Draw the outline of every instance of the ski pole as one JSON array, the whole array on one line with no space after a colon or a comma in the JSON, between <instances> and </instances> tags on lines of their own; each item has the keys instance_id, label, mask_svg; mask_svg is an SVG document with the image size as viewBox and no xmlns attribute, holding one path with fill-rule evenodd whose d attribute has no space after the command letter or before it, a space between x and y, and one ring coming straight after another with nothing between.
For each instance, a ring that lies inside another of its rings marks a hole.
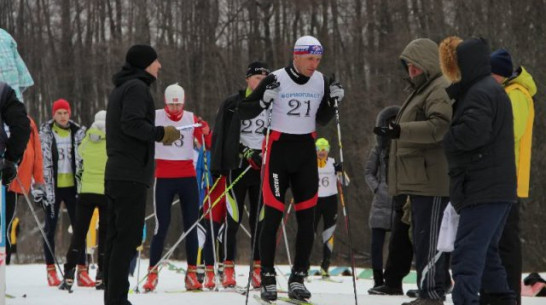
<instances>
[{"instance_id":1,"label":"ski pole","mask_svg":"<svg viewBox=\"0 0 546 305\"><path fill-rule=\"evenodd\" d=\"M145 221L149 220L150 219L155 216L155 212L154 212L147 216L146 215ZM212 192L216 187L219 180L217 180L213 185L210 192ZM176 199L178 200L173 201L172 206L180 202L180 199ZM204 203L208 198L208 193L203 200Z\"/></svg>"},{"instance_id":2,"label":"ski pole","mask_svg":"<svg viewBox=\"0 0 546 305\"><path fill-rule=\"evenodd\" d=\"M343 155L340 122L340 118L337 97L334 100L335 113L337 129L337 134L339 150L340 159L340 163L342 167L342 175L341 182L342 183L338 182L338 187L340 196L340 200L342 205L345 222L345 226L348 237L350 250L351 264L352 273L353 287L355 299L355 305L358 305L357 292L356 284L355 263L354 253L352 244L352 240L350 232L350 224L346 206L343 193L343 185L345 185L345 175L343 167Z\"/></svg>"},{"instance_id":3,"label":"ski pole","mask_svg":"<svg viewBox=\"0 0 546 305\"><path fill-rule=\"evenodd\" d=\"M263 193L264 177L266 165L268 157L268 150L270 135L271 127L272 109L267 109L268 113L268 126L266 131L265 140L265 146L263 155L261 168L260 175L261 179L260 184L260 191L258 199L258 207L256 211L256 219L255 217L256 224L254 230L254 240L253 238L249 267L250 265L248 279L245 292L246 297L245 300L245 305L248 305L249 293L250 285L254 264L254 259L255 247L257 242L258 236L258 225L261 209L265 207L262 201L263 197Z\"/></svg>"},{"instance_id":4,"label":"ski pole","mask_svg":"<svg viewBox=\"0 0 546 305\"><path fill-rule=\"evenodd\" d=\"M20 177L16 177L16 180L20 187L22 191L23 195L36 222L44 239L44 241L50 253L54 260L55 264L59 270L60 273L63 279L63 283L65 280L65 276L57 259L47 238L47 236L44 231L40 224L39 220L34 209L33 205L30 200L26 191L19 178ZM71 288L68 288L68 292L71 293L73 292ZM48 215L45 216L48 217Z\"/></svg>"},{"instance_id":5,"label":"ski pole","mask_svg":"<svg viewBox=\"0 0 546 305\"><path fill-rule=\"evenodd\" d=\"M138 249L137 268L137 278L136 276L137 281L136 288L135 286L134 292L136 293L140 293L139 289L138 280L138 279L140 275L140 271L141 255L144 243L146 239L146 233L147 227L146 229L146 225L144 222L142 237L142 241L141 245L136 249Z\"/></svg>"},{"instance_id":6,"label":"ski pole","mask_svg":"<svg viewBox=\"0 0 546 305\"><path fill-rule=\"evenodd\" d=\"M187 231L183 232L175 243L165 254L159 261L139 282L139 284L143 282L147 277L149 273L152 271L158 270L158 267L170 258L176 248L187 236L204 218L208 211L204 212L199 218ZM250 169L252 167L249 165L226 189L212 204L208 209L212 209L234 186Z\"/></svg>"},{"instance_id":7,"label":"ski pole","mask_svg":"<svg viewBox=\"0 0 546 305\"><path fill-rule=\"evenodd\" d=\"M217 274L218 272L218 261L216 249L216 241L213 220L211 200L210 196L207 196L208 200L209 206L210 207L208 212L209 216L209 222L211 233L211 243L213 254L213 264L214 273ZM201 134L203 153L204 172L206 186L208 195L212 194L210 187L210 180L209 182L210 176L208 166L208 162L206 146L204 135L202 132ZM219 278L215 275L215 291L219 291Z\"/></svg>"}]
</instances>

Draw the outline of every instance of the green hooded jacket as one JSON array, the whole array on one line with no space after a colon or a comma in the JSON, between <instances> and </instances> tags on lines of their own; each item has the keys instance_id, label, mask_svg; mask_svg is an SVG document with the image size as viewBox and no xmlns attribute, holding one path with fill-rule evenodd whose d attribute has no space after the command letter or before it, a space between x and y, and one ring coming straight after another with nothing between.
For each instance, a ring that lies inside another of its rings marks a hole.
<instances>
[{"instance_id":1,"label":"green hooded jacket","mask_svg":"<svg viewBox=\"0 0 546 305\"><path fill-rule=\"evenodd\" d=\"M80 169L82 170L81 177L81 187L79 193L83 193L104 194L105 169L107 160L106 147L106 134L97 128L90 128L79 147L78 152L81 156L82 162Z\"/></svg>"},{"instance_id":2,"label":"green hooded jacket","mask_svg":"<svg viewBox=\"0 0 546 305\"><path fill-rule=\"evenodd\" d=\"M449 83L442 75L439 62L438 45L430 39L416 39L408 44L401 54L400 58L404 64L411 63L425 72L411 80L413 89L408 97L401 107L395 122L400 125L400 138L391 141L388 182L390 195L449 196L449 182L447 162L441 143L443 137L449 127L452 116L452 108L450 100L445 90Z\"/></svg>"}]
</instances>

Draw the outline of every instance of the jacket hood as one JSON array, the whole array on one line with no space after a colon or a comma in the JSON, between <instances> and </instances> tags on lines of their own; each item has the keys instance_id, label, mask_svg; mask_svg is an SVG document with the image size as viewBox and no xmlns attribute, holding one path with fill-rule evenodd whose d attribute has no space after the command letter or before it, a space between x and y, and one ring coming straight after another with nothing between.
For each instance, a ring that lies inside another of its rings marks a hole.
<instances>
[{"instance_id":1,"label":"jacket hood","mask_svg":"<svg viewBox=\"0 0 546 305\"><path fill-rule=\"evenodd\" d=\"M97 128L92 126L87 132L87 137L88 137L90 141L96 143L106 139L106 133L101 130Z\"/></svg>"},{"instance_id":2,"label":"jacket hood","mask_svg":"<svg viewBox=\"0 0 546 305\"><path fill-rule=\"evenodd\" d=\"M105 128L106 112L105 110L101 110L95 114L95 119L93 123L90 128L95 128L101 130L102 132L106 132Z\"/></svg>"},{"instance_id":3,"label":"jacket hood","mask_svg":"<svg viewBox=\"0 0 546 305\"><path fill-rule=\"evenodd\" d=\"M125 63L121 70L115 74L114 73L113 80L113 84L117 87L130 80L135 79L139 79L145 82L149 86L156 80L155 77L144 70L132 66L128 63Z\"/></svg>"},{"instance_id":4,"label":"jacket hood","mask_svg":"<svg viewBox=\"0 0 546 305\"><path fill-rule=\"evenodd\" d=\"M441 44L439 48L441 69L446 78L453 83L460 83L459 87L466 88L475 81L483 77L491 74L491 70L489 54L490 52L487 42L481 38L474 38L463 41L458 37L453 36L445 39Z\"/></svg>"},{"instance_id":5,"label":"jacket hood","mask_svg":"<svg viewBox=\"0 0 546 305\"><path fill-rule=\"evenodd\" d=\"M408 62L413 64L425 72L427 82L441 73L440 65L439 64L438 47L437 43L427 38L420 38L410 42L405 48L400 56L400 58L403 62L405 66Z\"/></svg>"},{"instance_id":6,"label":"jacket hood","mask_svg":"<svg viewBox=\"0 0 546 305\"><path fill-rule=\"evenodd\" d=\"M519 67L515 72L515 76L512 78L508 80L507 85L514 84L518 84L522 86L527 89L530 95L533 96L536 94L537 90L536 84L532 76L527 71L524 67Z\"/></svg>"}]
</instances>

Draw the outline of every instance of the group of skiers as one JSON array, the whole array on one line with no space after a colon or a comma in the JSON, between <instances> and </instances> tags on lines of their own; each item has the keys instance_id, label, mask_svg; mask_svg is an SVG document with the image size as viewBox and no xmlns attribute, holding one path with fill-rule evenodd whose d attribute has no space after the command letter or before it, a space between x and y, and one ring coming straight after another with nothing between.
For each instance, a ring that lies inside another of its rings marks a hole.
<instances>
[{"instance_id":1,"label":"group of skiers","mask_svg":"<svg viewBox=\"0 0 546 305\"><path fill-rule=\"evenodd\" d=\"M294 43L292 64L271 72L267 64L257 61L247 65L246 88L227 98L220 106L212 130L207 122L186 108L186 91L176 83L165 88L165 108L156 110L149 86L157 79L161 66L156 51L149 45L133 45L128 51L122 69L112 77L115 87L109 97L107 110L98 112L89 130L70 120L71 106L64 98L53 102L52 119L41 126L39 138L29 137L32 125L21 107L15 107L16 95L7 85L0 83L2 119L12 134L3 138L2 181L33 192L34 201L45 209L44 245L48 285L70 290L76 278L78 285L103 289L105 305L127 304L129 265L142 241L147 189L153 187L155 227L150 249L150 262L143 289L151 292L158 286L161 264L172 255L173 247L163 255L174 197L178 195L185 231L175 246L185 239L187 264L185 286L189 290L235 287L236 236L246 210L245 201L248 196L251 245L249 281L266 303L278 299L275 260L277 237L286 210L294 209L297 222L294 259L288 282L288 297L305 302L312 296L304 284L310 265L310 257L319 221L323 218L321 274L327 277L337 219L337 196L344 167L329 156L330 142L317 136L316 126L330 123L344 97L343 86L318 71L324 50L320 42L312 36L302 36ZM501 85L526 104L527 114L532 113L532 97L537 89L522 86L518 80L531 78L523 68L514 73L506 51L489 56L488 45L481 39L464 40L452 36L439 45L428 39L413 40L399 58L408 74L412 91L405 103L384 109L377 117L377 145L372 149L366 168L366 179L374 195L370 219L375 286L370 294L402 294L402 281L415 257L419 288L411 305L442 304L452 285L449 269L449 255L436 251L441 220L449 201L460 217L451 263L454 281L453 296L454 304L475 304L480 297L491 304L521 304L514 274L521 276L521 253L517 270L505 273L506 257L499 257L499 243L508 218L511 230L517 230L517 199L528 195L532 118L520 119L510 108L510 100ZM57 277L54 238L61 202L65 202L74 232L63 269L63 281ZM99 268L95 282L88 276L85 253L85 238L95 207L100 213ZM203 253L206 274L202 283L197 276L199 249L198 227L205 227L206 237ZM17 175L14 164L31 157L42 172L33 172L33 186L23 165ZM385 234L392 229L388 263L383 272L382 251ZM197 179L195 149L203 151L203 179ZM288 208L285 194L289 187L293 198ZM219 263L224 264L221 279L217 272ZM22 142L35 148L23 152ZM199 187L205 187L205 196L200 195ZM521 135L514 141L514 129ZM222 243L216 242L222 229ZM522 108L512 101L512 109Z\"/></svg>"}]
</instances>

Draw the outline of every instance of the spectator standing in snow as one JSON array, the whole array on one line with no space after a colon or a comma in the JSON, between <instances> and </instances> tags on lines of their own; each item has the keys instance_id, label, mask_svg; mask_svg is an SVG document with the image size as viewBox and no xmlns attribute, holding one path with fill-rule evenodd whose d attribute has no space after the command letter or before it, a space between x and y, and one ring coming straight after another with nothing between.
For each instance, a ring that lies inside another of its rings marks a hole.
<instances>
[{"instance_id":1,"label":"spectator standing in snow","mask_svg":"<svg viewBox=\"0 0 546 305\"><path fill-rule=\"evenodd\" d=\"M134 45L127 52L124 66L113 78L114 88L109 97L106 120L106 127L108 134L106 145L108 159L105 176L105 193L107 200L109 217L108 222L106 250L104 263L105 305L126 305L131 304L127 299L129 284L128 279L130 262L141 242L144 221L147 192L153 181L154 167L154 141L169 145L180 138L180 132L173 126L155 126L155 106L149 87L157 78L161 66L155 50L150 45Z\"/></svg>"},{"instance_id":2,"label":"spectator standing in snow","mask_svg":"<svg viewBox=\"0 0 546 305\"><path fill-rule=\"evenodd\" d=\"M443 75L453 84L445 90L455 101L453 107L454 113L451 125L443 140L443 144L449 165L450 185L450 201L460 217L452 255L452 268L455 284L452 297L455 305L478 304L480 288L486 293L494 293L496 301L490 304L516 305L516 300L513 292L508 286L505 269L502 265L499 254L498 246L510 209L516 201L516 168L515 163L513 117L509 98L502 87L491 75L491 67L489 59L489 48L485 40L476 38L465 40L453 36L445 39L440 46L440 59Z\"/></svg>"}]
</instances>

